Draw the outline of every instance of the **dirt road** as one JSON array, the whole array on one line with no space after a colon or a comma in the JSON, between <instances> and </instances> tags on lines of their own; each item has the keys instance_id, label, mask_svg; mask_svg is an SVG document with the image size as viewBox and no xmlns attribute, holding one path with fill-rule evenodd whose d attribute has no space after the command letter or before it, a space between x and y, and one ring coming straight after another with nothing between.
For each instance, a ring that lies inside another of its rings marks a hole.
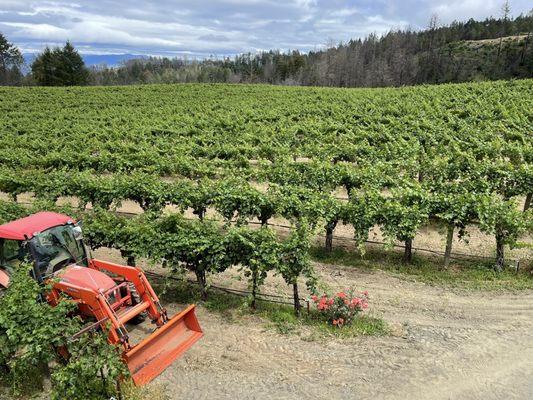
<instances>
[{"instance_id":1,"label":"dirt road","mask_svg":"<svg viewBox=\"0 0 533 400\"><path fill-rule=\"evenodd\" d=\"M154 381L153 385L163 385L171 399L191 398L196 399L468 399L533 399L533 292L500 293L453 291L398 279L383 272L365 272L316 265L322 281L335 290L350 286L370 290L373 312L382 317L392 326L394 334L386 337L360 337L352 339L314 339L305 331L281 335L253 317L238 322L230 321L199 308L199 318L205 331L205 337L184 356ZM271 280L266 285L272 287L278 284Z\"/></svg>"}]
</instances>

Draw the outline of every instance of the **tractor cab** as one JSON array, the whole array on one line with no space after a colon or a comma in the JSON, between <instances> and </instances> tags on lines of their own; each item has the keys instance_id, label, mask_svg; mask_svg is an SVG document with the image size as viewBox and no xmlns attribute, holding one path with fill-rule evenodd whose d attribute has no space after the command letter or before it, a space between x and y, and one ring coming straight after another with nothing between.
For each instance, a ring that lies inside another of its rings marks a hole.
<instances>
[{"instance_id":1,"label":"tractor cab","mask_svg":"<svg viewBox=\"0 0 533 400\"><path fill-rule=\"evenodd\" d=\"M28 243L28 249L35 263L37 273L40 278L45 279L51 276L56 272L69 265L75 264L79 266L88 267L87 253L84 245L82 241L81 228L71 223L65 225L54 227L48 229L35 235Z\"/></svg>"},{"instance_id":2,"label":"tractor cab","mask_svg":"<svg viewBox=\"0 0 533 400\"><path fill-rule=\"evenodd\" d=\"M33 266L32 274L37 281L41 282L67 266L74 264L87 267L88 263L87 253L82 241L81 228L68 217L56 213L42 212L0 226L0 271L9 277L14 270L23 262L32 262Z\"/></svg>"}]
</instances>

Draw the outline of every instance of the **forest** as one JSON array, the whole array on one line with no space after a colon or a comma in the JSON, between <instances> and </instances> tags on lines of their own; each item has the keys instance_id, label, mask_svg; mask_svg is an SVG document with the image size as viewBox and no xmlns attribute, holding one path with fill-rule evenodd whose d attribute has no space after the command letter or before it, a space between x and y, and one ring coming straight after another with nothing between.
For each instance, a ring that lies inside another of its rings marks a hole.
<instances>
[{"instance_id":1,"label":"forest","mask_svg":"<svg viewBox=\"0 0 533 400\"><path fill-rule=\"evenodd\" d=\"M216 82L241 83L260 83L292 85L347 87L379 87L518 78L533 77L533 50L531 44L531 33L533 29L533 16L531 12L511 20L506 16L498 19L490 18L480 21L454 22L447 26L439 26L437 18L433 17L425 30L417 31L408 29L391 31L382 36L373 34L363 39L354 39L323 50L302 53L297 50L285 52L273 50L256 54L249 53L221 59L215 57L204 60L150 58L129 60L117 68L98 66L92 67L90 83L99 85L145 83Z\"/></svg>"}]
</instances>

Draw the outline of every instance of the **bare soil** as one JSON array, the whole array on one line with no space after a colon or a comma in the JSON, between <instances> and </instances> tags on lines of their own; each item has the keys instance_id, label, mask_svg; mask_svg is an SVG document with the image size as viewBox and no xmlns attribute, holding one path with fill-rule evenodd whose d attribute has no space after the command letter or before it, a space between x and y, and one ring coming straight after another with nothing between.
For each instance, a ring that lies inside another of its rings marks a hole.
<instances>
[{"instance_id":1,"label":"bare soil","mask_svg":"<svg viewBox=\"0 0 533 400\"><path fill-rule=\"evenodd\" d=\"M200 305L197 313L206 336L149 385L162 390L172 399L186 398L203 399L458 399L533 399L533 291L517 292L490 292L451 290L398 279L384 272L363 272L337 266L316 264L322 283L333 290L354 286L371 294L371 314L383 318L391 328L391 335L379 337L364 336L347 339L317 336L307 327L288 334L280 334L261 319L252 315L236 321L208 311ZM268 278L265 290L271 292L288 291L277 277ZM225 285L232 282L234 287L241 287L246 283L235 280L235 270L224 274ZM167 304L170 314L177 312L183 305Z\"/></svg>"},{"instance_id":2,"label":"bare soil","mask_svg":"<svg viewBox=\"0 0 533 400\"><path fill-rule=\"evenodd\" d=\"M506 36L499 38L491 39L471 40L467 40L464 42L474 48L480 47L484 45L496 45L503 41L503 43L510 42L520 42L526 40L528 37L528 35L515 35L511 36Z\"/></svg>"}]
</instances>

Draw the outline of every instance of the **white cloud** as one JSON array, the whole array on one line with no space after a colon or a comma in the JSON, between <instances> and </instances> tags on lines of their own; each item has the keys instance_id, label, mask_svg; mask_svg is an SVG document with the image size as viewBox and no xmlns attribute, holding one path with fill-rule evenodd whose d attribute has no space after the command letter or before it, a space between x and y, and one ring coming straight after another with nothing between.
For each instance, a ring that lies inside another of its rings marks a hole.
<instances>
[{"instance_id":1,"label":"white cloud","mask_svg":"<svg viewBox=\"0 0 533 400\"><path fill-rule=\"evenodd\" d=\"M425 27L431 14L437 13L444 24L456 19L480 18L500 14L500 0L232 0L138 0L134 2L118 2L110 0L72 1L0 0L0 31L25 51L40 49L47 44L62 43L68 39L83 51L89 53L128 52L138 54L181 54L185 52L200 55L215 54L224 55L263 49L298 49L306 51L322 46L328 41L339 42L373 33L384 33L390 29L410 26ZM512 0L511 6L515 15L532 7L527 0Z\"/></svg>"},{"instance_id":2,"label":"white cloud","mask_svg":"<svg viewBox=\"0 0 533 400\"><path fill-rule=\"evenodd\" d=\"M502 2L493 0L453 0L451 1L443 2L439 4L435 4L431 9L433 13L437 14L441 18L446 21L457 20L462 20L466 17L481 18L485 17L488 15L498 16L500 13Z\"/></svg>"},{"instance_id":3,"label":"white cloud","mask_svg":"<svg viewBox=\"0 0 533 400\"><path fill-rule=\"evenodd\" d=\"M351 16L360 12L359 11L357 8L353 7L349 8L342 8L342 9L331 12L329 15L333 17L346 17Z\"/></svg>"},{"instance_id":4,"label":"white cloud","mask_svg":"<svg viewBox=\"0 0 533 400\"><path fill-rule=\"evenodd\" d=\"M39 38L45 40L61 40L68 34L68 30L67 30L48 24L15 23L5 22L1 24L3 25L15 28L15 32L19 35L22 35L29 38Z\"/></svg>"}]
</instances>

